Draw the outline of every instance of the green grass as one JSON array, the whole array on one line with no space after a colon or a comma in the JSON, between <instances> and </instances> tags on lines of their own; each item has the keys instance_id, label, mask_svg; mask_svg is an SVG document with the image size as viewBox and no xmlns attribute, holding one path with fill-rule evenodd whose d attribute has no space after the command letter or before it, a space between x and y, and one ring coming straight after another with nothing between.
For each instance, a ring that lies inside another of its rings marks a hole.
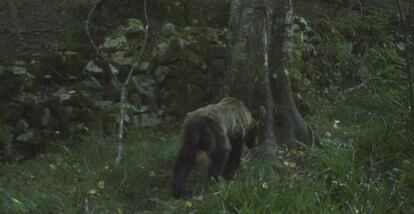
<instances>
[{"instance_id":1,"label":"green grass","mask_svg":"<svg viewBox=\"0 0 414 214\"><path fill-rule=\"evenodd\" d=\"M78 147L67 150L59 147L28 161L0 165L0 213L184 213L414 213L414 148L412 144L414 138L404 112L393 110L392 105L386 106L390 111L381 111L385 104L378 101L382 98L362 99L363 94L337 99L331 104L325 105L317 115L313 115L311 121L321 135L321 148L306 148L302 151L294 150L281 151L280 156L282 168L275 158L266 158L258 151L250 152L244 161L234 180L215 182L208 179L206 171L208 161L205 156L201 156L188 184L196 193L194 198L187 200L171 198L170 183L171 168L179 145L179 127L175 126L128 130L124 158L120 165L113 165L116 154L116 139L102 136L94 132L79 138ZM367 118L366 105L373 114Z\"/></svg>"},{"instance_id":2,"label":"green grass","mask_svg":"<svg viewBox=\"0 0 414 214\"><path fill-rule=\"evenodd\" d=\"M215 182L208 179L206 171L208 160L204 155L200 157L189 184L196 194L195 198L187 200L175 199L171 197L170 184L171 168L179 145L179 130L178 125L171 127L157 127L145 129L128 129L124 158L120 165L115 166L114 161L116 154L116 139L102 136L94 132L80 138L76 148L64 149L59 147L28 161L0 165L0 213L197 213L414 213L414 136L406 116L407 112L388 100L402 100L402 93L390 96L388 90L374 85L356 91L345 97L338 96L339 92L335 91L328 101L309 120L321 135L321 148L306 148L302 151L293 150L281 151L280 156L283 167L273 158L265 158L256 150L246 157L234 180Z\"/></svg>"},{"instance_id":3,"label":"green grass","mask_svg":"<svg viewBox=\"0 0 414 214\"><path fill-rule=\"evenodd\" d=\"M68 153L60 153L42 155L33 160L18 164L2 165L0 184L1 209L19 213L84 213L86 200L90 211L94 213L115 213L119 210L142 210L149 209L154 206L150 199L151 195L167 195L168 180L170 167L176 148L177 136L175 131L170 132L174 134L159 134L154 130L139 130L129 136L127 140L125 157L123 162L118 166L114 166L113 161L115 157L115 148L110 139L105 140L97 136L89 141L85 140L80 150L73 150Z\"/></svg>"},{"instance_id":4,"label":"green grass","mask_svg":"<svg viewBox=\"0 0 414 214\"><path fill-rule=\"evenodd\" d=\"M412 213L414 209L413 198L414 158L407 155L392 160L393 167L383 163L387 162L391 154L385 153L385 159L375 159L375 163L367 164L365 159L358 156L357 149L361 145L357 142L351 143L339 138L322 138L322 148L309 148L302 153L298 151L286 151L281 154L282 161L293 162L296 153L301 155L303 161L309 164L288 165L282 170L276 166L276 160L269 158L260 158L260 154L255 152L244 162L235 179L231 181L214 182L207 179L205 170L208 162L205 157L200 157L199 164L189 183L196 193L196 198L188 200L177 200L171 197L170 186L170 171L178 146L178 128L156 128L131 131L127 138L126 151L123 162L118 166L114 166L115 147L111 139L105 139L97 136L86 138L82 146L65 153L52 153L41 155L34 159L26 162L1 165L0 190L0 209L6 213L84 213L87 209L92 213L174 213L329 213ZM364 138L364 142L369 142L369 138Z\"/></svg>"}]
</instances>

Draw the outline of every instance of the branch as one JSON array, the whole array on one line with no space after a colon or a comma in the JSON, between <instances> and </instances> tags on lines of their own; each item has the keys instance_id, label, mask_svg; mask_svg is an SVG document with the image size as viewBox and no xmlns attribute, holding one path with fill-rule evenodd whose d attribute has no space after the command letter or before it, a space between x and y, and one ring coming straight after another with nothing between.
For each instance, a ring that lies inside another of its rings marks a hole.
<instances>
[{"instance_id":1,"label":"branch","mask_svg":"<svg viewBox=\"0 0 414 214\"><path fill-rule=\"evenodd\" d=\"M400 18L401 23L403 26L404 28L406 23L405 19L405 16L403 12L400 0L396 0L396 2L398 7Z\"/></svg>"},{"instance_id":2,"label":"branch","mask_svg":"<svg viewBox=\"0 0 414 214\"><path fill-rule=\"evenodd\" d=\"M146 0L144 0L144 16L146 25L145 28L145 34L143 44L143 46L142 46L136 62L131 68L128 76L124 83L125 87L129 82L132 76L133 72L140 63L142 57L146 47L148 39L149 25L148 17L147 12L147 5Z\"/></svg>"},{"instance_id":3,"label":"branch","mask_svg":"<svg viewBox=\"0 0 414 214\"><path fill-rule=\"evenodd\" d=\"M106 59L104 55L99 49L90 32L90 21L92 16L96 9L96 7L104 0L97 0L90 11L89 10L88 16L86 22L86 24L85 29L90 42L93 47L98 55L105 59Z\"/></svg>"},{"instance_id":4,"label":"branch","mask_svg":"<svg viewBox=\"0 0 414 214\"><path fill-rule=\"evenodd\" d=\"M65 28L61 29L40 29L26 30L22 30L18 31L19 34L36 33L63 33L67 32L67 29Z\"/></svg>"}]
</instances>

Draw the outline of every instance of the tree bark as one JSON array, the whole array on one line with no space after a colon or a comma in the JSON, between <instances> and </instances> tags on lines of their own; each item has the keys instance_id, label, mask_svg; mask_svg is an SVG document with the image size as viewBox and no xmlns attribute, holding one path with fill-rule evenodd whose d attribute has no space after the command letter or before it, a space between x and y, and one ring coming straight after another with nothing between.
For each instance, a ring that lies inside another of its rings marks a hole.
<instances>
[{"instance_id":1,"label":"tree bark","mask_svg":"<svg viewBox=\"0 0 414 214\"><path fill-rule=\"evenodd\" d=\"M310 145L314 144L314 138L313 133L297 109L294 99L289 75L292 68L292 58L293 36L292 25L294 17L293 12L292 0L279 0L274 12L274 24L272 30L274 35L271 42L272 45L270 49L271 51L272 62L270 66L272 72L272 83L274 91L276 107L276 117L277 139L284 144L285 144L292 148L297 148L300 144Z\"/></svg>"},{"instance_id":2,"label":"tree bark","mask_svg":"<svg viewBox=\"0 0 414 214\"><path fill-rule=\"evenodd\" d=\"M257 109L261 106L265 107L266 111L261 137L265 143L266 151L270 153L275 153L276 149L275 138L273 124L273 97L271 93L270 82L269 78L270 74L269 67L269 54L270 23L269 14L271 14L271 8L267 8L266 2L262 0L235 0L231 3L229 27L230 28L229 41L228 69L225 73L225 94L242 100L251 111Z\"/></svg>"},{"instance_id":3,"label":"tree bark","mask_svg":"<svg viewBox=\"0 0 414 214\"><path fill-rule=\"evenodd\" d=\"M233 0L231 4L230 21L228 68L225 74L225 94L241 99L251 111L263 105L267 112L262 133L265 151L272 153L276 150L276 140L281 144L286 144L290 147L296 148L301 144L311 145L314 141L312 132L300 114L294 102L289 75L292 64L293 31L291 27L293 20L292 0ZM276 128L274 128L274 119L276 119Z\"/></svg>"}]
</instances>

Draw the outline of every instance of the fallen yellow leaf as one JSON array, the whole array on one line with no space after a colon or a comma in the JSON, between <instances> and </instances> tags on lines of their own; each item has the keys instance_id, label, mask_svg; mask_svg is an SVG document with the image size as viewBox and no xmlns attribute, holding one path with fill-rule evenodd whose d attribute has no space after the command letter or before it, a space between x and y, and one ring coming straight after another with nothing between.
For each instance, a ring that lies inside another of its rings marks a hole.
<instances>
[{"instance_id":1,"label":"fallen yellow leaf","mask_svg":"<svg viewBox=\"0 0 414 214\"><path fill-rule=\"evenodd\" d=\"M262 187L264 189L268 189L269 187L267 183L268 182L263 182Z\"/></svg>"},{"instance_id":2,"label":"fallen yellow leaf","mask_svg":"<svg viewBox=\"0 0 414 214\"><path fill-rule=\"evenodd\" d=\"M192 207L192 203L188 201L184 203L186 204L184 206L187 208L191 208Z\"/></svg>"},{"instance_id":3,"label":"fallen yellow leaf","mask_svg":"<svg viewBox=\"0 0 414 214\"><path fill-rule=\"evenodd\" d=\"M204 201L202 200L204 199L202 195L200 195L196 197L195 196L194 200L202 202L200 201Z\"/></svg>"},{"instance_id":4,"label":"fallen yellow leaf","mask_svg":"<svg viewBox=\"0 0 414 214\"><path fill-rule=\"evenodd\" d=\"M100 189L104 189L105 185L105 182L101 180L101 181L98 182L98 188Z\"/></svg>"}]
</instances>

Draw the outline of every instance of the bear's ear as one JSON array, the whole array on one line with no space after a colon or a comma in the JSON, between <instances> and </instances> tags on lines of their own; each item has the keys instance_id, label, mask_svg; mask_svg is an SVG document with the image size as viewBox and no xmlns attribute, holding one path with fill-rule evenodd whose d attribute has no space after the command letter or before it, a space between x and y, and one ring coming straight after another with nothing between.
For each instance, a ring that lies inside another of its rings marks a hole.
<instances>
[{"instance_id":1,"label":"bear's ear","mask_svg":"<svg viewBox=\"0 0 414 214\"><path fill-rule=\"evenodd\" d=\"M255 110L252 114L252 116L255 121L259 121L263 120L266 114L266 111L264 106L260 106L259 108Z\"/></svg>"}]
</instances>

